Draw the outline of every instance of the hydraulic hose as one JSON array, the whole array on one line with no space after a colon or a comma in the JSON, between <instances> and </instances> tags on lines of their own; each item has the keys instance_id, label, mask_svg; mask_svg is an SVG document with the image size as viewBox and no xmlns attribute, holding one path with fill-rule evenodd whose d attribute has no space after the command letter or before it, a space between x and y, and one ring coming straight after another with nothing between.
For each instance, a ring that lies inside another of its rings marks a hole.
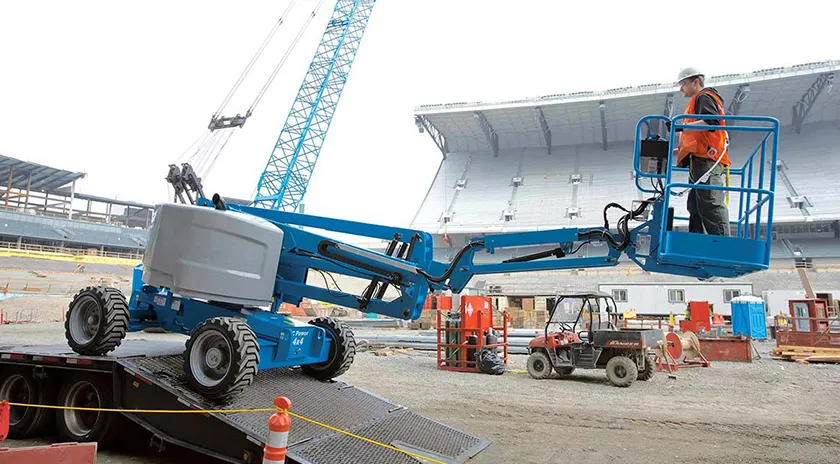
<instances>
[{"instance_id":1,"label":"hydraulic hose","mask_svg":"<svg viewBox=\"0 0 840 464\"><path fill-rule=\"evenodd\" d=\"M460 249L444 273L438 277L432 276L425 272L418 269L418 273L422 275L431 283L441 283L447 280L451 275L467 251L473 248L482 247L486 244L483 240L479 241L471 242Z\"/></svg>"}]
</instances>

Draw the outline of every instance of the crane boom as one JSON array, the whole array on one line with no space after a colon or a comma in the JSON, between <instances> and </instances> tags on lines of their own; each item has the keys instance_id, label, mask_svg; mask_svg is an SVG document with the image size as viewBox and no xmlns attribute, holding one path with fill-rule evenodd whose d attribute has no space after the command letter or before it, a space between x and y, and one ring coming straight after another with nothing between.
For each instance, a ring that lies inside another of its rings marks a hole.
<instances>
[{"instance_id":1,"label":"crane boom","mask_svg":"<svg viewBox=\"0 0 840 464\"><path fill-rule=\"evenodd\" d=\"M376 0L338 0L326 29L280 134L258 183L254 205L266 209L294 212L302 201L321 149Z\"/></svg>"}]
</instances>

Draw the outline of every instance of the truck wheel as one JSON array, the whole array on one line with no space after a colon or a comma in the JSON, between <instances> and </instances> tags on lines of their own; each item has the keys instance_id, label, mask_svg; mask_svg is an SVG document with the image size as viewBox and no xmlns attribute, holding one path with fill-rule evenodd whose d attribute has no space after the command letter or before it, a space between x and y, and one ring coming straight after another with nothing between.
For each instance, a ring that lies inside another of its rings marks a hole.
<instances>
[{"instance_id":1,"label":"truck wheel","mask_svg":"<svg viewBox=\"0 0 840 464\"><path fill-rule=\"evenodd\" d=\"M644 369L638 373L638 380L647 381L651 379L654 375L656 371L654 362L651 355L644 354Z\"/></svg>"},{"instance_id":2,"label":"truck wheel","mask_svg":"<svg viewBox=\"0 0 840 464\"><path fill-rule=\"evenodd\" d=\"M627 357L623 356L615 356L609 360L606 366L606 372L608 380L614 385L618 387L628 387L637 379L638 373L638 368L634 361Z\"/></svg>"},{"instance_id":3,"label":"truck wheel","mask_svg":"<svg viewBox=\"0 0 840 464\"><path fill-rule=\"evenodd\" d=\"M186 343L184 362L188 383L193 389L209 399L222 399L238 393L251 384L256 376L259 359L259 347L255 334L244 320L231 317L216 317L205 320L197 326Z\"/></svg>"},{"instance_id":4,"label":"truck wheel","mask_svg":"<svg viewBox=\"0 0 840 464\"><path fill-rule=\"evenodd\" d=\"M42 381L33 377L31 369L24 369L13 367L6 368L0 381L0 400L7 400L16 403L39 404L51 404L48 397L46 387ZM52 416L50 409L14 406L10 407L9 438L26 438L38 435L44 430L49 423Z\"/></svg>"},{"instance_id":5,"label":"truck wheel","mask_svg":"<svg viewBox=\"0 0 840 464\"><path fill-rule=\"evenodd\" d=\"M571 375L574 372L575 368L573 367L557 367L556 366L555 371L559 376L564 377Z\"/></svg>"},{"instance_id":6,"label":"truck wheel","mask_svg":"<svg viewBox=\"0 0 840 464\"><path fill-rule=\"evenodd\" d=\"M69 346L77 353L84 355L102 355L111 351L121 344L129 325L129 313L125 298L119 290L115 288L100 286L90 286L79 292L73 299L66 314L65 333Z\"/></svg>"},{"instance_id":7,"label":"truck wheel","mask_svg":"<svg viewBox=\"0 0 840 464\"><path fill-rule=\"evenodd\" d=\"M527 370L530 376L536 379L546 379L550 377L553 368L551 363L547 354L541 351L534 351L529 357L527 361Z\"/></svg>"},{"instance_id":8,"label":"truck wheel","mask_svg":"<svg viewBox=\"0 0 840 464\"><path fill-rule=\"evenodd\" d=\"M325 329L327 336L331 341L330 346L330 352L328 358L325 362L300 366L301 370L307 375L319 380L328 380L341 375L349 369L355 359L356 344L353 332L346 324L335 319L326 317L320 317L308 322L312 325Z\"/></svg>"},{"instance_id":9,"label":"truck wheel","mask_svg":"<svg viewBox=\"0 0 840 464\"><path fill-rule=\"evenodd\" d=\"M121 416L117 413L109 412L70 410L63 410L56 413L56 424L59 435L70 442L98 442L99 446L106 446L119 436ZM71 376L64 382L58 396L58 404L62 406L89 408L113 408L113 402L112 387L107 377L87 376Z\"/></svg>"}]
</instances>

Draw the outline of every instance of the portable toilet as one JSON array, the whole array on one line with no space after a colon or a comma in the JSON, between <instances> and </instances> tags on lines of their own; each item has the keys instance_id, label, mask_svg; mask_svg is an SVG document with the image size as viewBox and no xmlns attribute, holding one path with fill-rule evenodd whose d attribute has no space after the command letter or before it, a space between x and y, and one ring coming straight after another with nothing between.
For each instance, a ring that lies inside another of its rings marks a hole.
<instances>
[{"instance_id":1,"label":"portable toilet","mask_svg":"<svg viewBox=\"0 0 840 464\"><path fill-rule=\"evenodd\" d=\"M731 300L731 317L733 334L746 336L756 339L767 339L767 331L765 313L764 302L761 298L754 296L740 296Z\"/></svg>"}]
</instances>

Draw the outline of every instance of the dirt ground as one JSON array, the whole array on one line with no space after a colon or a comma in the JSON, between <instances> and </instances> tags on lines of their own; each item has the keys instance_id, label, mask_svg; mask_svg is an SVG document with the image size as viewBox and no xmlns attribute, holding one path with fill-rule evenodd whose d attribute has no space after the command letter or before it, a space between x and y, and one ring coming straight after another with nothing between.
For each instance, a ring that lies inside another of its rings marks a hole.
<instances>
[{"instance_id":1,"label":"dirt ground","mask_svg":"<svg viewBox=\"0 0 840 464\"><path fill-rule=\"evenodd\" d=\"M659 373L649 382L638 382L624 390L608 385L603 371L578 371L569 379L535 380L517 370L524 369L526 356L511 356L509 368L512 372L502 376L437 371L433 353L411 351L380 357L362 351L343 380L447 424L490 439L493 444L469 462L479 463L609 462L640 462L836 463L840 454L837 412L840 408L840 365L803 365L769 359L770 343L762 343L757 347L764 358L751 364L717 362L710 368L683 369L675 380ZM209 462L206 458L175 449L159 454L146 448L147 439L139 429L136 439L114 451L101 451L97 463L113 464L194 461ZM0 326L0 343L35 344L64 343L63 327L59 322ZM179 335L135 333L128 338L185 338ZM4 446L19 446L46 441L7 441ZM357 338L364 338L365 331L357 331Z\"/></svg>"}]
</instances>

